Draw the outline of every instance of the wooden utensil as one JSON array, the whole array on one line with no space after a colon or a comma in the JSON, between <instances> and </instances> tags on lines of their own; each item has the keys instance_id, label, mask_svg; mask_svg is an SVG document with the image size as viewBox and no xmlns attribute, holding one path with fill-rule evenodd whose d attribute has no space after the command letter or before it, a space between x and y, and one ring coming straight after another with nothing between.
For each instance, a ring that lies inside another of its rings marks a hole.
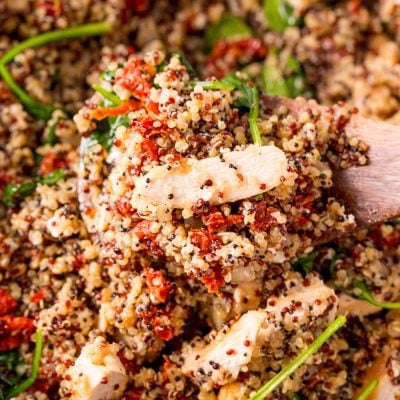
<instances>
[{"instance_id":1,"label":"wooden utensil","mask_svg":"<svg viewBox=\"0 0 400 400\"><path fill-rule=\"evenodd\" d=\"M369 159L368 166L355 166L344 170L332 166L334 170L334 184L338 194L338 198L342 198L348 210L356 217L357 227L364 227L376 224L400 216L400 127L389 123L374 121L355 114L351 118L350 122L346 125L345 132L349 137L358 137L370 147L367 154ZM285 106L294 116L298 115L306 109L312 107L318 107L322 112L325 107L315 104L310 105L307 100L300 98L294 100L285 98L263 95L261 101L262 106L267 109Z\"/></svg>"}]
</instances>

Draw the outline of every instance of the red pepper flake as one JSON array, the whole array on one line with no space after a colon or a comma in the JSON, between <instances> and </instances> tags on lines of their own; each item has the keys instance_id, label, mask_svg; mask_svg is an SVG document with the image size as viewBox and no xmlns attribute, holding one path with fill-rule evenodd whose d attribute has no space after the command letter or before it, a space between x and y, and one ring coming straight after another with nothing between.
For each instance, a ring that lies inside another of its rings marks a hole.
<instances>
[{"instance_id":1,"label":"red pepper flake","mask_svg":"<svg viewBox=\"0 0 400 400\"><path fill-rule=\"evenodd\" d=\"M43 176L48 174L58 169L63 169L67 168L68 164L66 160L63 158L53 153L49 153L41 160L39 170L39 174Z\"/></svg>"},{"instance_id":2,"label":"red pepper flake","mask_svg":"<svg viewBox=\"0 0 400 400\"><path fill-rule=\"evenodd\" d=\"M14 309L17 305L17 301L6 291L2 289L0 289L0 315L4 315Z\"/></svg>"}]
</instances>

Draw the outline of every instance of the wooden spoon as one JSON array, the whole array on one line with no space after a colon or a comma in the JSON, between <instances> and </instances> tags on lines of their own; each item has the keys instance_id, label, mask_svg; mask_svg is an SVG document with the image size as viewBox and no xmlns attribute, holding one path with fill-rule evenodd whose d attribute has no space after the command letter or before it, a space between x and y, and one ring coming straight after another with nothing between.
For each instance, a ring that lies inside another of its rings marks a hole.
<instances>
[{"instance_id":1,"label":"wooden spoon","mask_svg":"<svg viewBox=\"0 0 400 400\"><path fill-rule=\"evenodd\" d=\"M369 162L367 166L356 166L346 169L340 169L333 166L334 172L334 184L339 198L343 199L348 210L355 216L358 228L372 225L389 220L400 215L400 126L393 125L388 123L374 121L355 114L346 126L345 133L350 137L358 137L369 146L368 154ZM263 109L275 109L280 106L284 106L296 117L306 109L316 107L323 112L325 107L309 102L301 97L294 100L285 98L268 96L264 95L261 99ZM334 237L324 237L324 242Z\"/></svg>"}]
</instances>

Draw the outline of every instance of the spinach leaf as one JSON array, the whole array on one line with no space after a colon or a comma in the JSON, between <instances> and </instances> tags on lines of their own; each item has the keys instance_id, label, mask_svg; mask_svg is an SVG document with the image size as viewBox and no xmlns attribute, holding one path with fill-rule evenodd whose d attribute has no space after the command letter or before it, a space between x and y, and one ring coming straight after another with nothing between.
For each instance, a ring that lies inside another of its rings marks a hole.
<instances>
[{"instance_id":1,"label":"spinach leaf","mask_svg":"<svg viewBox=\"0 0 400 400\"><path fill-rule=\"evenodd\" d=\"M241 18L231 14L226 14L221 17L219 21L212 25L206 30L205 35L205 48L206 52L210 52L213 46L216 41L236 36L246 37L254 35L251 29Z\"/></svg>"},{"instance_id":2,"label":"spinach leaf","mask_svg":"<svg viewBox=\"0 0 400 400\"><path fill-rule=\"evenodd\" d=\"M269 26L273 31L281 32L288 27L300 25L300 20L293 15L293 9L287 4L286 0L263 0L264 13Z\"/></svg>"},{"instance_id":3,"label":"spinach leaf","mask_svg":"<svg viewBox=\"0 0 400 400\"><path fill-rule=\"evenodd\" d=\"M80 26L62 29L43 33L28 39L18 44L5 53L0 59L0 75L4 81L21 102L30 115L38 119L46 121L50 119L56 108L50 105L42 104L31 98L28 93L23 90L14 80L6 68L6 64L13 60L19 54L27 49L36 48L46 44L61 40L100 35L110 32L112 28L106 23L94 23Z\"/></svg>"},{"instance_id":4,"label":"spinach leaf","mask_svg":"<svg viewBox=\"0 0 400 400\"><path fill-rule=\"evenodd\" d=\"M260 109L259 106L259 90L253 83L239 77L235 74L231 74L221 79L221 82L232 86L241 93L241 98L240 96L237 102L238 107L243 107L249 109L249 123L250 131L253 142L258 145L262 145L261 134L256 121L258 117Z\"/></svg>"},{"instance_id":5,"label":"spinach leaf","mask_svg":"<svg viewBox=\"0 0 400 400\"><path fill-rule=\"evenodd\" d=\"M8 183L5 187L2 200L4 204L8 207L12 207L16 205L26 197L30 195L35 191L38 184L53 185L66 176L66 172L62 170L56 170L41 178L39 176L32 181L28 182L23 182L18 184Z\"/></svg>"}]
</instances>

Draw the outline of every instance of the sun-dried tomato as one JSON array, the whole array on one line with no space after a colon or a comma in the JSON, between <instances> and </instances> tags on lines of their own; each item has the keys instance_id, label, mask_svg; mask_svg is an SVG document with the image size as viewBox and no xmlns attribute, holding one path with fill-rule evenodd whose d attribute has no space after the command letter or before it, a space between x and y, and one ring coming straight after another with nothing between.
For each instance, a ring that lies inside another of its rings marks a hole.
<instances>
[{"instance_id":1,"label":"sun-dried tomato","mask_svg":"<svg viewBox=\"0 0 400 400\"><path fill-rule=\"evenodd\" d=\"M82 268L87 262L87 260L84 255L80 252L76 254L75 257L73 264L73 268L77 270L78 269Z\"/></svg>"},{"instance_id":2,"label":"sun-dried tomato","mask_svg":"<svg viewBox=\"0 0 400 400\"><path fill-rule=\"evenodd\" d=\"M389 249L392 249L400 244L400 234L398 231L394 231L388 235L383 235L381 229L380 231L379 227L372 230L369 236L373 241L376 246L380 249L382 249L385 247Z\"/></svg>"},{"instance_id":3,"label":"sun-dried tomato","mask_svg":"<svg viewBox=\"0 0 400 400\"><path fill-rule=\"evenodd\" d=\"M142 141L141 146L142 152L141 157L143 161L148 162L154 161L158 160L159 155L158 152L158 147L154 141L149 139L146 139Z\"/></svg>"},{"instance_id":4,"label":"sun-dried tomato","mask_svg":"<svg viewBox=\"0 0 400 400\"><path fill-rule=\"evenodd\" d=\"M12 310L17 306L17 303L15 299L6 291L2 289L0 289L0 315L4 315L11 311Z\"/></svg>"},{"instance_id":5,"label":"sun-dried tomato","mask_svg":"<svg viewBox=\"0 0 400 400\"><path fill-rule=\"evenodd\" d=\"M170 291L170 285L167 278L165 276L161 271L157 271L151 268L147 268L144 272L145 279L151 295L152 295L160 302L165 302Z\"/></svg>"},{"instance_id":6,"label":"sun-dried tomato","mask_svg":"<svg viewBox=\"0 0 400 400\"><path fill-rule=\"evenodd\" d=\"M118 212L123 215L126 216L131 216L133 213L133 209L131 205L129 197L123 196L118 199L116 204Z\"/></svg>"},{"instance_id":7,"label":"sun-dried tomato","mask_svg":"<svg viewBox=\"0 0 400 400\"><path fill-rule=\"evenodd\" d=\"M206 68L207 74L219 78L221 78L231 72L237 70L240 65L244 65L251 62L264 59L267 53L267 49L260 38L252 37L247 38L220 40L215 43L212 51L207 61Z\"/></svg>"},{"instance_id":8,"label":"sun-dried tomato","mask_svg":"<svg viewBox=\"0 0 400 400\"><path fill-rule=\"evenodd\" d=\"M142 15L146 14L149 10L149 0L125 0L125 4L127 9L132 11L135 15Z\"/></svg>"},{"instance_id":9,"label":"sun-dried tomato","mask_svg":"<svg viewBox=\"0 0 400 400\"><path fill-rule=\"evenodd\" d=\"M43 290L39 289L37 292L30 296L30 298L31 302L35 303L39 303L43 298L44 294L43 295Z\"/></svg>"},{"instance_id":10,"label":"sun-dried tomato","mask_svg":"<svg viewBox=\"0 0 400 400\"><path fill-rule=\"evenodd\" d=\"M155 334L163 340L168 341L172 339L174 335L174 328L170 325L165 325L161 320L156 318L154 322L154 330Z\"/></svg>"},{"instance_id":11,"label":"sun-dried tomato","mask_svg":"<svg viewBox=\"0 0 400 400\"><path fill-rule=\"evenodd\" d=\"M202 220L204 224L211 231L215 231L228 228L230 226L242 223L243 221L243 216L238 214L234 215L230 215L225 217L221 212L217 211L202 216Z\"/></svg>"},{"instance_id":12,"label":"sun-dried tomato","mask_svg":"<svg viewBox=\"0 0 400 400\"><path fill-rule=\"evenodd\" d=\"M169 316L169 312L159 306L152 304L150 304L145 307L137 312L138 317L142 319L146 326L150 329L158 336L163 340L167 341L173 338L175 334L174 327L170 323Z\"/></svg>"},{"instance_id":13,"label":"sun-dried tomato","mask_svg":"<svg viewBox=\"0 0 400 400\"><path fill-rule=\"evenodd\" d=\"M148 220L143 220L134 227L133 231L138 237L141 241L142 245L143 245L145 250L156 259L163 258L164 256L164 252L161 248L158 243L155 239L156 239L157 234L152 232L150 229L153 222Z\"/></svg>"},{"instance_id":14,"label":"sun-dried tomato","mask_svg":"<svg viewBox=\"0 0 400 400\"><path fill-rule=\"evenodd\" d=\"M278 210L273 207L267 206L265 201L261 201L255 204L255 215L253 224L251 226L252 229L258 231L265 230L278 225L277 219L271 215Z\"/></svg>"},{"instance_id":15,"label":"sun-dried tomato","mask_svg":"<svg viewBox=\"0 0 400 400\"><path fill-rule=\"evenodd\" d=\"M142 220L134 227L133 231L139 238L140 239L154 239L157 235L151 231L151 227L153 223L153 221L149 220Z\"/></svg>"},{"instance_id":16,"label":"sun-dried tomato","mask_svg":"<svg viewBox=\"0 0 400 400\"><path fill-rule=\"evenodd\" d=\"M64 169L66 168L68 164L66 160L64 158L60 157L53 153L49 153L41 160L39 170L40 175L44 176L58 169Z\"/></svg>"},{"instance_id":17,"label":"sun-dried tomato","mask_svg":"<svg viewBox=\"0 0 400 400\"><path fill-rule=\"evenodd\" d=\"M91 111L91 118L98 120L102 120L108 117L116 117L122 115L128 114L129 112L138 110L141 106L141 103L137 101L126 101L117 106L113 107L102 108L98 108Z\"/></svg>"},{"instance_id":18,"label":"sun-dried tomato","mask_svg":"<svg viewBox=\"0 0 400 400\"><path fill-rule=\"evenodd\" d=\"M221 244L220 240L217 236L212 234L203 228L198 229L192 229L189 233L189 237L191 242L197 247L198 247L203 254L212 253L219 248Z\"/></svg>"},{"instance_id":19,"label":"sun-dried tomato","mask_svg":"<svg viewBox=\"0 0 400 400\"><path fill-rule=\"evenodd\" d=\"M198 277L200 281L204 283L210 293L219 293L219 288L225 285L225 282L221 268L220 264L212 264L208 270L202 272Z\"/></svg>"},{"instance_id":20,"label":"sun-dried tomato","mask_svg":"<svg viewBox=\"0 0 400 400\"><path fill-rule=\"evenodd\" d=\"M129 89L136 98L143 100L149 95L152 86L150 82L150 78L153 71L150 70L150 66L141 59L134 57L124 65L123 71L121 75L116 78L117 82L121 83L125 88Z\"/></svg>"},{"instance_id":21,"label":"sun-dried tomato","mask_svg":"<svg viewBox=\"0 0 400 400\"><path fill-rule=\"evenodd\" d=\"M0 351L8 351L16 348L20 346L23 342L27 341L34 330L35 329L34 324L32 319L24 317L18 317L7 315L0 318Z\"/></svg>"}]
</instances>

